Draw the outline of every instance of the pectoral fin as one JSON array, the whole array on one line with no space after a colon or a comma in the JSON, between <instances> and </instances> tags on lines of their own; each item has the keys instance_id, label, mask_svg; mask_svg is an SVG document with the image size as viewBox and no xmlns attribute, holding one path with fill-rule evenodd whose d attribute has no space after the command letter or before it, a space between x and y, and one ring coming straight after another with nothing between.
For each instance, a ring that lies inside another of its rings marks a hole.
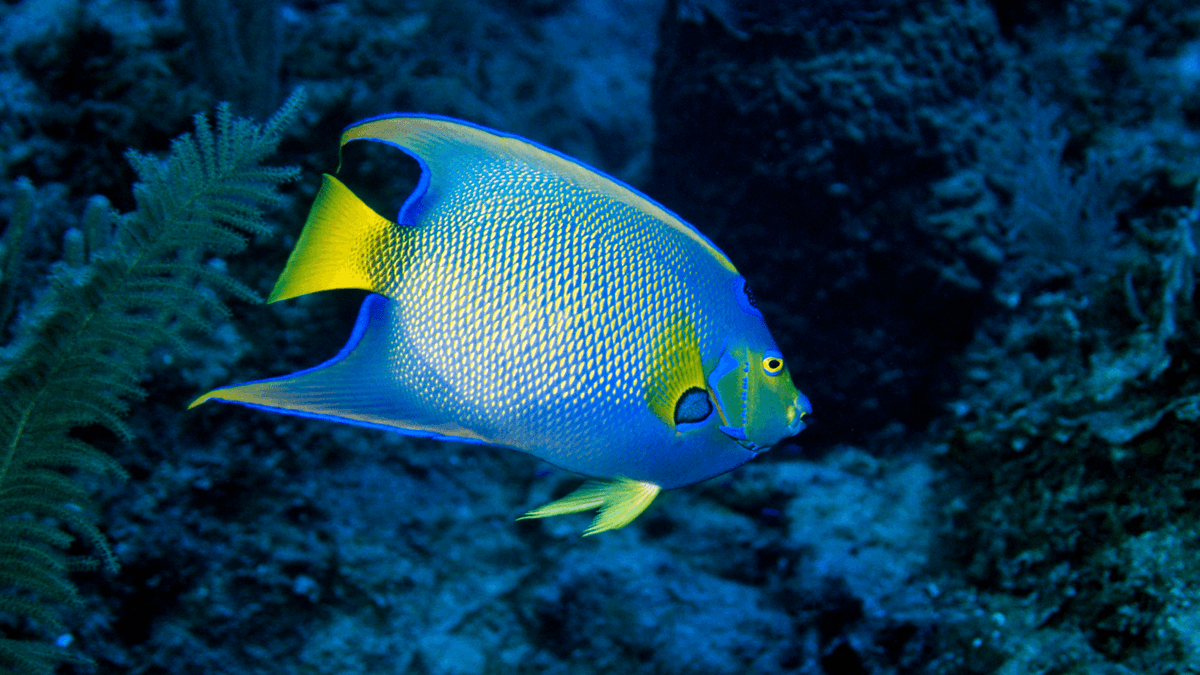
<instances>
[{"instance_id":1,"label":"pectoral fin","mask_svg":"<svg viewBox=\"0 0 1200 675\"><path fill-rule=\"evenodd\" d=\"M657 417L677 431L684 431L701 425L709 419L713 408L705 380L696 330L684 312L678 312L652 337L644 394L645 399L650 409Z\"/></svg>"},{"instance_id":2,"label":"pectoral fin","mask_svg":"<svg viewBox=\"0 0 1200 675\"><path fill-rule=\"evenodd\" d=\"M647 508L661 490L660 485L621 477L609 482L590 481L567 496L525 514L517 520L542 518L580 512L600 508L599 512L588 529L584 532L584 536L622 528L630 523Z\"/></svg>"}]
</instances>

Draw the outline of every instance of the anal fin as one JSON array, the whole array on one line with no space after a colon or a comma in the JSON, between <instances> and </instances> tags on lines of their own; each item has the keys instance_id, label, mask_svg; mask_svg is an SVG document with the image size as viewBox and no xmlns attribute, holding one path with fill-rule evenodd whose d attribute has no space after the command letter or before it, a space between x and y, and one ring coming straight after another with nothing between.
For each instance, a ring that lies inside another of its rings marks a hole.
<instances>
[{"instance_id":1,"label":"anal fin","mask_svg":"<svg viewBox=\"0 0 1200 675\"><path fill-rule=\"evenodd\" d=\"M661 487L653 483L620 477L608 482L590 481L567 496L524 514L518 520L543 518L580 512L600 508L599 512L588 529L584 532L584 536L622 528L630 523L643 512L661 491Z\"/></svg>"},{"instance_id":2,"label":"anal fin","mask_svg":"<svg viewBox=\"0 0 1200 675\"><path fill-rule=\"evenodd\" d=\"M274 412L391 430L408 435L466 442L489 442L488 438L460 423L452 408L431 404L430 399L449 399L452 393L432 389L440 384L435 373L422 370L426 365L406 362L399 356L406 351L399 302L373 293L365 299L349 341L335 357L317 366L288 375L218 388L195 399L188 407L193 408L209 400L235 403Z\"/></svg>"}]
</instances>

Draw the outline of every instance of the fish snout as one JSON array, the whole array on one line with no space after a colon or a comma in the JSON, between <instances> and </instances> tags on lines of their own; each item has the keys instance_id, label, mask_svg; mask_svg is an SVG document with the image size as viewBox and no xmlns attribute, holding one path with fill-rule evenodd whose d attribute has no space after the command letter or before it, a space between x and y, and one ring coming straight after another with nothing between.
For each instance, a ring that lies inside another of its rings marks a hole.
<instances>
[{"instance_id":1,"label":"fish snout","mask_svg":"<svg viewBox=\"0 0 1200 675\"><path fill-rule=\"evenodd\" d=\"M797 392L797 396L793 403L786 408L785 413L785 418L790 435L795 435L805 428L806 424L803 418L812 412L811 404L804 394Z\"/></svg>"}]
</instances>

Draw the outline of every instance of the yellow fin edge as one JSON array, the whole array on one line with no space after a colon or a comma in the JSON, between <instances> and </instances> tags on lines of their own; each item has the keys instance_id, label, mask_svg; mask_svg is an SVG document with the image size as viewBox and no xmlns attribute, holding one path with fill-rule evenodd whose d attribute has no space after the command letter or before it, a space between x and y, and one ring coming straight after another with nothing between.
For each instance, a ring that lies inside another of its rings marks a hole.
<instances>
[{"instance_id":1,"label":"yellow fin edge","mask_svg":"<svg viewBox=\"0 0 1200 675\"><path fill-rule=\"evenodd\" d=\"M620 477L609 482L590 481L565 497L528 512L517 520L535 519L568 514L599 508L599 512L583 536L588 536L610 530L623 528L637 518L649 505L661 491L661 487L653 483Z\"/></svg>"},{"instance_id":2,"label":"yellow fin edge","mask_svg":"<svg viewBox=\"0 0 1200 675\"><path fill-rule=\"evenodd\" d=\"M202 404L211 398L214 392L211 391L198 397L190 403L187 407L188 411Z\"/></svg>"}]
</instances>

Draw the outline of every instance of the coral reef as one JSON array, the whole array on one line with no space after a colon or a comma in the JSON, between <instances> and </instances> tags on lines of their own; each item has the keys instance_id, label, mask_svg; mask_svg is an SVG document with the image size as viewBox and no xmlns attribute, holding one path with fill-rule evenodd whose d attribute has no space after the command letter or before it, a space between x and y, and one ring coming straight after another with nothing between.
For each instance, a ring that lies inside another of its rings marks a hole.
<instances>
[{"instance_id":1,"label":"coral reef","mask_svg":"<svg viewBox=\"0 0 1200 675\"><path fill-rule=\"evenodd\" d=\"M1040 287L1010 313L991 320L962 358L968 381L954 407L955 419L944 421L950 522L941 548L962 567L967 581L987 593L983 605L995 608L1021 597L1019 608L1003 611L1025 614L1025 632L1051 632L1074 641L1078 652L1065 662L1116 662L1137 672L1172 672L1175 660L1196 661L1194 596L1200 587L1200 570L1194 563L1200 524L1197 437L1200 397L1195 349L1200 331L1194 309L1200 194L1190 207L1163 208L1129 223L1135 235L1123 262L1079 285L1053 290ZM1040 250L1037 254L1071 261L1075 252ZM1002 641L1011 650L1015 636Z\"/></svg>"}]
</instances>

